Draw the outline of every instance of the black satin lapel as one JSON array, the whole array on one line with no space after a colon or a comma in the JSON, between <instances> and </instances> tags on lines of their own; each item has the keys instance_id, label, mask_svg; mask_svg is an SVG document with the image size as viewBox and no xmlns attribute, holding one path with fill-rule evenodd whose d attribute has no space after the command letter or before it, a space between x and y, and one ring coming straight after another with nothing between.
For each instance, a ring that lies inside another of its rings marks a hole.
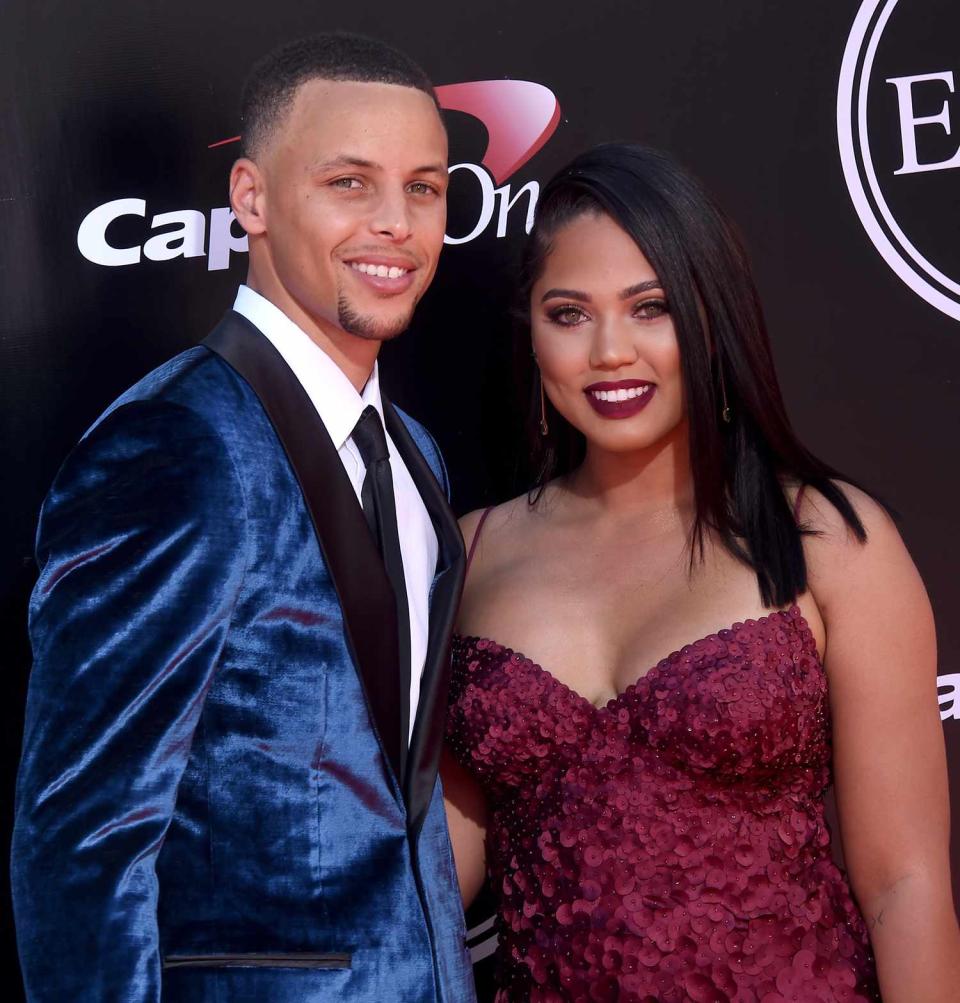
<instances>
[{"instance_id":1,"label":"black satin lapel","mask_svg":"<svg viewBox=\"0 0 960 1003\"><path fill-rule=\"evenodd\" d=\"M402 733L399 708L409 695L400 693L396 609L390 583L346 472L324 425L303 387L269 340L241 315L231 310L203 344L226 361L254 390L274 427L298 481L342 609L347 643L360 679L377 738L398 783L402 785L402 754L406 745L406 735Z\"/></svg>"},{"instance_id":2,"label":"black satin lapel","mask_svg":"<svg viewBox=\"0 0 960 1003\"><path fill-rule=\"evenodd\" d=\"M386 428L402 457L432 520L438 539L438 564L430 606L427 653L421 683L417 714L407 759L404 791L411 832L418 833L433 793L443 739L450 677L450 641L464 581L465 557L461 533L441 487L404 423L388 400L384 399L383 406Z\"/></svg>"}]
</instances>

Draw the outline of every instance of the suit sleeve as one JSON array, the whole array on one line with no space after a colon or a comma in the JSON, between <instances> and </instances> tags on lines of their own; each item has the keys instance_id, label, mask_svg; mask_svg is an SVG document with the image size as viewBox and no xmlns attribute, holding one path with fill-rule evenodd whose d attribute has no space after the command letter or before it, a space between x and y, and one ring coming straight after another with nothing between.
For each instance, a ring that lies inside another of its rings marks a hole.
<instances>
[{"instance_id":1,"label":"suit sleeve","mask_svg":"<svg viewBox=\"0 0 960 1003\"><path fill-rule=\"evenodd\" d=\"M429 431L421 426L425 435L433 450L435 457L437 466L440 472L440 482L448 502L451 500L451 490L447 468L444 458L435 438Z\"/></svg>"},{"instance_id":2,"label":"suit sleeve","mask_svg":"<svg viewBox=\"0 0 960 1003\"><path fill-rule=\"evenodd\" d=\"M225 445L203 420L181 405L141 400L118 408L89 433L63 466L42 510L36 553L41 570L30 606L30 633L34 657L27 702L23 755L18 778L12 858L12 885L23 974L29 1001L116 1001L154 1003L161 998L155 862L169 824L198 719L221 652L246 565L243 489Z\"/></svg>"}]
</instances>

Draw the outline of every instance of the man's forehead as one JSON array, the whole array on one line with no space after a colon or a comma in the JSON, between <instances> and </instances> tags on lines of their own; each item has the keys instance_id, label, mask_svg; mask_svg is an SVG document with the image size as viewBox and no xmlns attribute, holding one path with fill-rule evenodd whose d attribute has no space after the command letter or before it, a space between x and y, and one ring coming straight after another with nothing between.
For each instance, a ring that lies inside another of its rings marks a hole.
<instances>
[{"instance_id":1,"label":"man's forehead","mask_svg":"<svg viewBox=\"0 0 960 1003\"><path fill-rule=\"evenodd\" d=\"M337 81L315 78L305 82L298 87L293 100L293 113L319 121L363 115L374 117L397 115L441 121L435 101L426 93L410 86L377 82Z\"/></svg>"},{"instance_id":2,"label":"man's forehead","mask_svg":"<svg viewBox=\"0 0 960 1003\"><path fill-rule=\"evenodd\" d=\"M292 112L285 123L283 145L304 157L310 171L344 168L423 170L438 168L446 170L446 131L430 96L412 87L375 83L356 83L352 81L310 80L298 92Z\"/></svg>"}]
</instances>

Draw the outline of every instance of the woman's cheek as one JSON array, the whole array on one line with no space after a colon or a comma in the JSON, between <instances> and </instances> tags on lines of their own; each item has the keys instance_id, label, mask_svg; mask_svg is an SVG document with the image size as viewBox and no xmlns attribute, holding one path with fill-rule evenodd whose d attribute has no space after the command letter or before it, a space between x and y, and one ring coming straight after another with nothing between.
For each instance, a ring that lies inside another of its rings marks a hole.
<instances>
[{"instance_id":1,"label":"woman's cheek","mask_svg":"<svg viewBox=\"0 0 960 1003\"><path fill-rule=\"evenodd\" d=\"M589 370L589 353L576 337L567 337L562 339L544 338L540 347L535 347L541 370L549 381L558 387L574 386L579 389L585 371Z\"/></svg>"}]
</instances>

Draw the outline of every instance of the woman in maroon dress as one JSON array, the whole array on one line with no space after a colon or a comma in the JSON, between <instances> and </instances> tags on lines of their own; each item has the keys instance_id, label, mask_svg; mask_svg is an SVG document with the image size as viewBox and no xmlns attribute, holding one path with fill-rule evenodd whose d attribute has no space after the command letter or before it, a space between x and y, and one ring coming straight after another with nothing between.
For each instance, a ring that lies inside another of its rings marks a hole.
<instances>
[{"instance_id":1,"label":"woman in maroon dress","mask_svg":"<svg viewBox=\"0 0 960 1003\"><path fill-rule=\"evenodd\" d=\"M745 254L723 213L671 159L643 148L611 144L579 157L544 189L523 272L534 356L538 483L531 494L462 520L472 557L458 628L445 779L458 872L468 902L488 874L499 901L496 975L500 1001L867 1001L945 1003L960 991L960 938L950 895L946 766L936 698L934 630L924 587L885 509L805 450L789 427ZM849 878L832 860L823 797L834 778ZM797 304L817 324L816 301Z\"/></svg>"}]
</instances>

